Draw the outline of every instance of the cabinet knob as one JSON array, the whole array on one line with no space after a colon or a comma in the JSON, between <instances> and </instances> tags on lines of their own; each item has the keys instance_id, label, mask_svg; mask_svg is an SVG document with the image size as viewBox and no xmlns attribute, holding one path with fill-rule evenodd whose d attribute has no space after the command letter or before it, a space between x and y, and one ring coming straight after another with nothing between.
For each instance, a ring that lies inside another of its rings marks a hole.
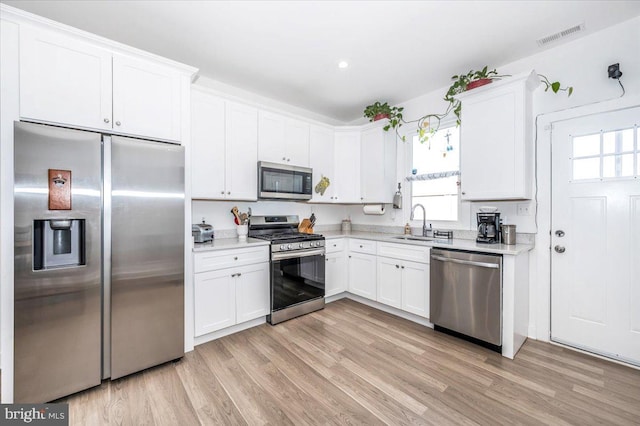
<instances>
[{"instance_id":1,"label":"cabinet knob","mask_svg":"<svg viewBox=\"0 0 640 426\"><path fill-rule=\"evenodd\" d=\"M282 160L285 161L286 159L286 157L282 157Z\"/></svg>"},{"instance_id":2,"label":"cabinet knob","mask_svg":"<svg viewBox=\"0 0 640 426\"><path fill-rule=\"evenodd\" d=\"M461 192L462 195L466 195L466 192L462 191L464 192Z\"/></svg>"},{"instance_id":3,"label":"cabinet knob","mask_svg":"<svg viewBox=\"0 0 640 426\"><path fill-rule=\"evenodd\" d=\"M290 162L290 158L287 158L287 162Z\"/></svg>"},{"instance_id":4,"label":"cabinet knob","mask_svg":"<svg viewBox=\"0 0 640 426\"><path fill-rule=\"evenodd\" d=\"M324 259L328 262L330 260L327 258Z\"/></svg>"},{"instance_id":5,"label":"cabinet knob","mask_svg":"<svg viewBox=\"0 0 640 426\"><path fill-rule=\"evenodd\" d=\"M396 264L395 266L396 268L400 268L400 266Z\"/></svg>"},{"instance_id":6,"label":"cabinet knob","mask_svg":"<svg viewBox=\"0 0 640 426\"><path fill-rule=\"evenodd\" d=\"M363 248L363 245L358 246L361 248Z\"/></svg>"},{"instance_id":7,"label":"cabinet knob","mask_svg":"<svg viewBox=\"0 0 640 426\"><path fill-rule=\"evenodd\" d=\"M228 190L227 195L230 195L232 193L229 191Z\"/></svg>"},{"instance_id":8,"label":"cabinet knob","mask_svg":"<svg viewBox=\"0 0 640 426\"><path fill-rule=\"evenodd\" d=\"M237 256L233 258L235 259L233 260L236 260L237 262L238 258Z\"/></svg>"},{"instance_id":9,"label":"cabinet knob","mask_svg":"<svg viewBox=\"0 0 640 426\"><path fill-rule=\"evenodd\" d=\"M117 121L115 122L116 126L120 126L121 124L121 122L119 121Z\"/></svg>"},{"instance_id":10,"label":"cabinet knob","mask_svg":"<svg viewBox=\"0 0 640 426\"><path fill-rule=\"evenodd\" d=\"M243 274L240 273L238 273L237 276L239 277Z\"/></svg>"},{"instance_id":11,"label":"cabinet knob","mask_svg":"<svg viewBox=\"0 0 640 426\"><path fill-rule=\"evenodd\" d=\"M221 191L221 195L224 195L225 193L225 191Z\"/></svg>"},{"instance_id":12,"label":"cabinet knob","mask_svg":"<svg viewBox=\"0 0 640 426\"><path fill-rule=\"evenodd\" d=\"M405 269L405 267L403 266L401 266L401 269Z\"/></svg>"},{"instance_id":13,"label":"cabinet knob","mask_svg":"<svg viewBox=\"0 0 640 426\"><path fill-rule=\"evenodd\" d=\"M110 121L109 118L104 118L104 122L107 123L111 122Z\"/></svg>"},{"instance_id":14,"label":"cabinet knob","mask_svg":"<svg viewBox=\"0 0 640 426\"><path fill-rule=\"evenodd\" d=\"M347 257L352 258L352 256L350 255Z\"/></svg>"}]
</instances>

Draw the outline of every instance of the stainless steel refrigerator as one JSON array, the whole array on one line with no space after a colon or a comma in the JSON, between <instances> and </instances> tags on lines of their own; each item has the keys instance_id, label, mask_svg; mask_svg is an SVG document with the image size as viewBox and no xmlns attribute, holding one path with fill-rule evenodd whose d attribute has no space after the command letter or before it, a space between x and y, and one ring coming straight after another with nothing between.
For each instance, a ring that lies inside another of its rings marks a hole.
<instances>
[{"instance_id":1,"label":"stainless steel refrigerator","mask_svg":"<svg viewBox=\"0 0 640 426\"><path fill-rule=\"evenodd\" d=\"M99 384L103 378L117 378L184 356L184 150L181 146L30 123L16 122L14 151L15 255L14 402L35 403L50 401Z\"/></svg>"}]
</instances>

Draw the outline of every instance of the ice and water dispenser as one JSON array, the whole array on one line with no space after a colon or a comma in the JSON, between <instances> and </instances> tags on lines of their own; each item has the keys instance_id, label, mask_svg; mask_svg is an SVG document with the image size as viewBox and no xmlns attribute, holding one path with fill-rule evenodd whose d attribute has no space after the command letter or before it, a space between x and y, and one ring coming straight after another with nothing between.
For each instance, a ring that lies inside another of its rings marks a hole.
<instances>
[{"instance_id":1,"label":"ice and water dispenser","mask_svg":"<svg viewBox=\"0 0 640 426\"><path fill-rule=\"evenodd\" d=\"M34 247L33 264L33 269L38 270L69 267L74 267L81 266L86 264L85 255L85 219L53 219L49 220L34 220L33 247Z\"/></svg>"}]
</instances>

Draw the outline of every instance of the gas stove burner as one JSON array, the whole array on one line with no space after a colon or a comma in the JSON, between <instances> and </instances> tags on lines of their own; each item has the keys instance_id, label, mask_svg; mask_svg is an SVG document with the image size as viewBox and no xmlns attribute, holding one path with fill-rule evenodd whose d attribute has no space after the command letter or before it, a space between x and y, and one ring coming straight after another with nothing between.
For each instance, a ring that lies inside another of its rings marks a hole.
<instances>
[{"instance_id":1,"label":"gas stove burner","mask_svg":"<svg viewBox=\"0 0 640 426\"><path fill-rule=\"evenodd\" d=\"M305 241L323 239L324 237L319 234L309 234L299 233L284 233L268 234L254 235L253 237L273 242L288 241L292 242L299 241Z\"/></svg>"},{"instance_id":2,"label":"gas stove burner","mask_svg":"<svg viewBox=\"0 0 640 426\"><path fill-rule=\"evenodd\" d=\"M296 251L303 251L323 249L325 244L323 235L317 234L310 234L298 232L299 221L297 216L252 216L250 221L249 232L249 236L271 242L271 252Z\"/></svg>"}]
</instances>

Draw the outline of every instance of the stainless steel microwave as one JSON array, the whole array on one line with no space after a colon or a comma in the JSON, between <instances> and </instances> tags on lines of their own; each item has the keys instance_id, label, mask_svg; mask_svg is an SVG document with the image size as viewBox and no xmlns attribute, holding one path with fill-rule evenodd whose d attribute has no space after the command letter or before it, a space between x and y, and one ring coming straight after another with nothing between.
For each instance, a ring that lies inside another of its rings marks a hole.
<instances>
[{"instance_id":1,"label":"stainless steel microwave","mask_svg":"<svg viewBox=\"0 0 640 426\"><path fill-rule=\"evenodd\" d=\"M312 169L309 168L261 161L258 164L258 199L265 199L311 200L312 196Z\"/></svg>"}]
</instances>

